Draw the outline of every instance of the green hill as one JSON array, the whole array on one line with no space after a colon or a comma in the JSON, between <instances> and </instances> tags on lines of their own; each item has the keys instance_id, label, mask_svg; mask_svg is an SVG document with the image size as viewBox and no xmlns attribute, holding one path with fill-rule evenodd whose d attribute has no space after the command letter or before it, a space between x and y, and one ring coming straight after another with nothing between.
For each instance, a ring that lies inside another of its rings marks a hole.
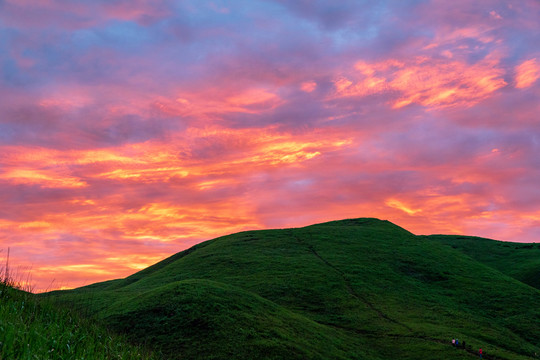
<instances>
[{"instance_id":1,"label":"green hill","mask_svg":"<svg viewBox=\"0 0 540 360\"><path fill-rule=\"evenodd\" d=\"M301 228L242 232L201 243L124 279L109 281L69 291L54 292L47 295L85 310L135 341L161 350L167 359L412 359L473 359L481 346L487 359L533 359L540 351L540 290L530 285L528 271L534 271L537 258L518 255L523 244L507 246L498 242L437 236L417 236L389 222L375 219L353 219L320 224ZM467 344L466 349L456 349L449 343L456 337ZM515 258L522 261L518 270L510 265ZM490 257L494 247L502 250Z\"/></svg>"},{"instance_id":2,"label":"green hill","mask_svg":"<svg viewBox=\"0 0 540 360\"><path fill-rule=\"evenodd\" d=\"M478 237L447 235L432 235L428 238L434 239L461 251L476 260L496 269L529 285L540 289L540 243L528 244L524 243L502 242Z\"/></svg>"}]
</instances>

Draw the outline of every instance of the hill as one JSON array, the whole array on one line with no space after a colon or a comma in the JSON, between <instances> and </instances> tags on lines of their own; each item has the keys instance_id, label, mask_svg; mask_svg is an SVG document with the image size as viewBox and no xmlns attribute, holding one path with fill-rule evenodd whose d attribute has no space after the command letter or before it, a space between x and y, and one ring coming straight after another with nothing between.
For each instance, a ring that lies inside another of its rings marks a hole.
<instances>
[{"instance_id":1,"label":"hill","mask_svg":"<svg viewBox=\"0 0 540 360\"><path fill-rule=\"evenodd\" d=\"M284 359L472 359L478 348L483 347L486 359L534 359L534 354L540 352L540 290L526 283L521 270L514 274L510 265L502 265L486 256L495 242L475 242L479 250L470 250L456 238L417 236L389 222L368 218L337 221L300 228L241 232L201 243L126 278L100 283L69 291L54 292L45 296L54 296L58 301L83 308L133 340L160 349L169 359ZM503 246L500 256L510 264L518 249ZM455 337L467 343L466 349L454 349L449 342ZM520 269L534 269L534 258L522 257L524 264ZM473 253L485 254L475 258Z\"/></svg>"},{"instance_id":2,"label":"hill","mask_svg":"<svg viewBox=\"0 0 540 360\"><path fill-rule=\"evenodd\" d=\"M525 243L503 242L483 238L467 236L443 235L430 235L429 238L433 239L457 249L476 260L496 269L520 281L536 288L540 290L540 243Z\"/></svg>"}]
</instances>

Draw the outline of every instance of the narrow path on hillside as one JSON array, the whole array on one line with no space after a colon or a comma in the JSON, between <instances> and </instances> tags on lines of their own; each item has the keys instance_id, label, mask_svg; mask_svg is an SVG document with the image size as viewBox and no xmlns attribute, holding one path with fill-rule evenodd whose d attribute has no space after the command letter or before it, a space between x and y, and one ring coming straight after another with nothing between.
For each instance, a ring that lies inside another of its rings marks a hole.
<instances>
[{"instance_id":1,"label":"narrow path on hillside","mask_svg":"<svg viewBox=\"0 0 540 360\"><path fill-rule=\"evenodd\" d=\"M337 272L342 279L349 294L355 298L369 307L370 309L378 314L378 316L388 321L405 328L410 331L413 331L413 329L406 325L390 317L379 309L375 307L372 303L355 291L345 273L337 267L328 261L319 254L311 244L308 244L295 234L291 230L291 236L299 243L307 247L311 253L327 266ZM313 234L309 233L310 238L312 239L312 235Z\"/></svg>"}]
</instances>

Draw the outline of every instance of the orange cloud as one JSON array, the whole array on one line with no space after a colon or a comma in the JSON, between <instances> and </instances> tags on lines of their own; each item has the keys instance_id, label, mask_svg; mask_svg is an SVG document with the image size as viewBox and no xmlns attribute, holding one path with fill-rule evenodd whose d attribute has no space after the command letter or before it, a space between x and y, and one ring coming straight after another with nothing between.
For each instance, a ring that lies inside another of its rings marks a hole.
<instances>
[{"instance_id":1,"label":"orange cloud","mask_svg":"<svg viewBox=\"0 0 540 360\"><path fill-rule=\"evenodd\" d=\"M283 101L275 94L263 89L250 89L232 96L227 97L223 100L231 107L227 107L227 110L231 111L248 112L254 113L255 112L259 112L251 109L252 107L270 109L276 107Z\"/></svg>"},{"instance_id":2,"label":"orange cloud","mask_svg":"<svg viewBox=\"0 0 540 360\"><path fill-rule=\"evenodd\" d=\"M0 179L4 179L14 184L37 184L44 187L55 188L78 188L87 186L87 183L76 177L62 174L54 170L49 170L27 169L21 168L19 169L11 169L0 175Z\"/></svg>"},{"instance_id":3,"label":"orange cloud","mask_svg":"<svg viewBox=\"0 0 540 360\"><path fill-rule=\"evenodd\" d=\"M389 199L385 202L387 206L401 210L410 215L413 215L417 213L423 211L420 209L413 209L410 207L406 205L401 201L394 199Z\"/></svg>"},{"instance_id":4,"label":"orange cloud","mask_svg":"<svg viewBox=\"0 0 540 360\"><path fill-rule=\"evenodd\" d=\"M48 228L51 228L52 224L48 222L44 221L29 221L31 222L26 222L20 223L19 228L22 229L30 229L42 231Z\"/></svg>"},{"instance_id":5,"label":"orange cloud","mask_svg":"<svg viewBox=\"0 0 540 360\"><path fill-rule=\"evenodd\" d=\"M516 67L516 88L526 88L532 86L540 77L540 65L535 58L525 61Z\"/></svg>"},{"instance_id":6,"label":"orange cloud","mask_svg":"<svg viewBox=\"0 0 540 360\"><path fill-rule=\"evenodd\" d=\"M218 143L224 141L239 146L239 151L232 157L221 157L217 163L211 161L203 163L187 158L179 158L175 155L180 149L173 148L168 144L150 143L118 149L118 154L114 156L109 154L107 158L123 158L122 152L130 152L133 157L131 162L114 162L109 166L103 166L104 171L93 176L102 178L143 182L166 182L176 178L192 178L203 177L209 174L235 174L244 173L250 166L267 167L288 164L292 165L304 162L320 155L326 151L343 147L351 143L350 139L319 138L315 135L305 139L286 134L276 133L272 128L264 129L254 129L232 130L217 127L201 129L188 129L185 136L177 143L195 143L201 139L209 139ZM194 150L182 149L188 153ZM87 158L83 153L82 158Z\"/></svg>"},{"instance_id":7,"label":"orange cloud","mask_svg":"<svg viewBox=\"0 0 540 360\"><path fill-rule=\"evenodd\" d=\"M325 132L324 137L320 131L299 136L280 132L274 127L263 129L228 129L215 126L201 128L190 128L178 134L168 143L151 141L102 149L58 151L44 148L15 146L2 148L1 159L7 168L0 178L12 184L38 185L44 188L62 189L62 198L46 197L21 204L14 202L13 216L0 222L0 238L6 238L3 243L26 253L44 254L52 243L57 255L85 248L85 255L65 257L62 264L51 266L41 259L33 262L34 277L39 289L48 288L45 279L57 278L54 288L80 286L85 282L127 275L164 257L199 241L234 232L265 227L256 212L257 195L243 193L254 173L268 174L285 169L300 169L305 163L347 146L353 142L339 133ZM115 267L98 259L110 257L111 252L127 253L130 258ZM160 194L146 196L138 193L143 185ZM135 249L143 244L150 245L143 257ZM20 264L27 264L31 261L13 256L13 260ZM222 146L226 151L212 152L215 145ZM114 249L129 241L126 249ZM92 257L96 262L88 262Z\"/></svg>"},{"instance_id":8,"label":"orange cloud","mask_svg":"<svg viewBox=\"0 0 540 360\"><path fill-rule=\"evenodd\" d=\"M451 61L443 62L438 60L419 57L412 61L407 63L396 60L389 60L377 63L358 62L354 67L360 74L355 74L353 80L344 77L337 79L334 83L337 97L365 96L380 93L390 94L395 98L391 103L393 108L400 108L413 103L419 104L429 108L440 108L456 106L469 107L488 97L497 90L507 85L503 78L504 72L498 65L498 61L488 59L472 65L457 61Z\"/></svg>"}]
</instances>

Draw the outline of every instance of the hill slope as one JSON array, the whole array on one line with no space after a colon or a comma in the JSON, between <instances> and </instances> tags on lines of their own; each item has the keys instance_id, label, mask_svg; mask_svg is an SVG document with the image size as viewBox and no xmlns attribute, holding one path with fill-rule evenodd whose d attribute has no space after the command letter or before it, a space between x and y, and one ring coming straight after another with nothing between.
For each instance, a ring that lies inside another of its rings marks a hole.
<instances>
[{"instance_id":1,"label":"hill slope","mask_svg":"<svg viewBox=\"0 0 540 360\"><path fill-rule=\"evenodd\" d=\"M524 283L486 262L479 261L448 244L452 240L415 235L389 222L375 219L352 219L315 225L302 228L243 232L211 240L179 253L127 278L92 285L74 290L53 293L59 300L82 306L104 320L113 328L125 332L135 340L161 348L168 358L237 359L420 359L471 359L479 347L483 347L487 358L510 359L532 359L535 352L540 354L540 291ZM459 350L448 345L454 336L467 342L469 349Z\"/></svg>"},{"instance_id":2,"label":"hill slope","mask_svg":"<svg viewBox=\"0 0 540 360\"><path fill-rule=\"evenodd\" d=\"M432 235L428 238L433 239L459 250L465 254L514 278L529 285L540 289L540 244L535 243L530 244L496 241L494 240L476 237L449 235Z\"/></svg>"}]
</instances>

